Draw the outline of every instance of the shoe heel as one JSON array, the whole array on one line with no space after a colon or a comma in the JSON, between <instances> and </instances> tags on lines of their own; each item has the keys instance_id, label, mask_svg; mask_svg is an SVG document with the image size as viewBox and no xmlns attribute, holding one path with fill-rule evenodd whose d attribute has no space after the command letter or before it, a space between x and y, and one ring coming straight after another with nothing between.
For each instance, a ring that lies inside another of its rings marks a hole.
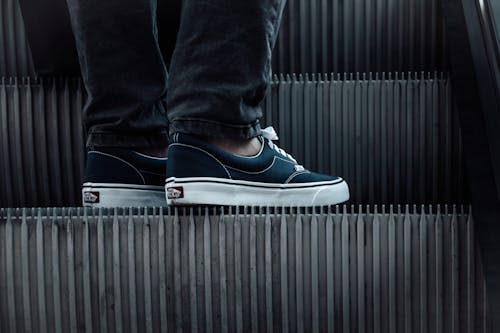
<instances>
[{"instance_id":1,"label":"shoe heel","mask_svg":"<svg viewBox=\"0 0 500 333\"><path fill-rule=\"evenodd\" d=\"M94 207L98 208L103 207L161 207L166 205L165 198L165 193L162 187L159 189L153 189L150 187L138 188L136 185L135 188L113 187L109 185L104 188L103 184L99 186L94 186L84 185L82 188L83 207Z\"/></svg>"}]
</instances>

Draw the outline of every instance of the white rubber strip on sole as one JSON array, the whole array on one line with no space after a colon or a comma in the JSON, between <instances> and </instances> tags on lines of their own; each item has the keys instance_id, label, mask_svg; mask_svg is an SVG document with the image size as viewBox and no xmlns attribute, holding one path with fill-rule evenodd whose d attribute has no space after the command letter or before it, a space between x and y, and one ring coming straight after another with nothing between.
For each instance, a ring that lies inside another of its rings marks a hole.
<instances>
[{"instance_id":1,"label":"white rubber strip on sole","mask_svg":"<svg viewBox=\"0 0 500 333\"><path fill-rule=\"evenodd\" d=\"M296 184L272 184L251 182L214 178L172 178L167 179L166 184L167 204L172 205L219 205L242 206L299 206L303 207L335 205L349 200L349 189L347 183L341 179L331 182Z\"/></svg>"},{"instance_id":2,"label":"white rubber strip on sole","mask_svg":"<svg viewBox=\"0 0 500 333\"><path fill-rule=\"evenodd\" d=\"M118 184L93 183L84 183L82 189L83 207L157 207L166 206L165 195L165 191L163 186L152 186L140 185Z\"/></svg>"}]
</instances>

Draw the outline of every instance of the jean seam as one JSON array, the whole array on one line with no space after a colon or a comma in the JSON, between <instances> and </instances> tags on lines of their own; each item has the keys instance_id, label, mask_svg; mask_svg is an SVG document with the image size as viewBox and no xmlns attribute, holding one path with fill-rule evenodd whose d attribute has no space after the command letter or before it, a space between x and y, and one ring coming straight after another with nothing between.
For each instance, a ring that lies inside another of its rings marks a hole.
<instances>
[{"instance_id":1,"label":"jean seam","mask_svg":"<svg viewBox=\"0 0 500 333\"><path fill-rule=\"evenodd\" d=\"M171 120L170 123L171 124L175 122L197 122L209 124L237 129L245 129L253 127L260 125L260 121L258 119L253 122L249 124L240 125L236 124L230 124L213 120L209 120L201 118L193 118L187 117L189 118L179 118Z\"/></svg>"}]
</instances>

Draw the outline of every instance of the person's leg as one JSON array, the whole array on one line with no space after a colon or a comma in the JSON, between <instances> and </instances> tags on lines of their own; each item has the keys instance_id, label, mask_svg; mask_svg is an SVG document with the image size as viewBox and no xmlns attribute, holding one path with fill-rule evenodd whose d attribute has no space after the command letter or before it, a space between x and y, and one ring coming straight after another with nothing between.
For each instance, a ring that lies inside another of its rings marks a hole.
<instances>
[{"instance_id":1,"label":"person's leg","mask_svg":"<svg viewBox=\"0 0 500 333\"><path fill-rule=\"evenodd\" d=\"M166 159L156 157L164 154L168 143L168 123L166 115L165 100L167 88L167 71L158 44L156 22L156 0L67 0L80 61L83 80L88 94L88 99L84 110L83 119L88 131L87 147L89 148L85 175L82 191L84 205L95 206L157 206L165 203L164 181Z\"/></svg>"},{"instance_id":2,"label":"person's leg","mask_svg":"<svg viewBox=\"0 0 500 333\"><path fill-rule=\"evenodd\" d=\"M172 141L169 150L166 187L168 204L201 204L220 205L299 206L330 205L349 200L349 190L342 178L310 172L300 165L289 155L271 141L278 139L271 128L261 130L258 119L262 117L261 101L264 97L271 78L271 58L285 1L279 0L185 0L181 16L180 30L172 60L167 101Z\"/></svg>"},{"instance_id":3,"label":"person's leg","mask_svg":"<svg viewBox=\"0 0 500 333\"><path fill-rule=\"evenodd\" d=\"M83 119L88 132L87 147L159 148L168 146L168 124L164 102L167 90L167 71L158 45L156 21L156 0L67 0L81 66L82 77L88 94L88 99L84 110Z\"/></svg>"},{"instance_id":4,"label":"person's leg","mask_svg":"<svg viewBox=\"0 0 500 333\"><path fill-rule=\"evenodd\" d=\"M170 69L169 90L167 98L170 135L177 133L185 133L213 137L249 139L260 134L259 120L262 116L261 102L265 96L271 77L271 56L286 0L184 0L183 5L179 33Z\"/></svg>"}]
</instances>

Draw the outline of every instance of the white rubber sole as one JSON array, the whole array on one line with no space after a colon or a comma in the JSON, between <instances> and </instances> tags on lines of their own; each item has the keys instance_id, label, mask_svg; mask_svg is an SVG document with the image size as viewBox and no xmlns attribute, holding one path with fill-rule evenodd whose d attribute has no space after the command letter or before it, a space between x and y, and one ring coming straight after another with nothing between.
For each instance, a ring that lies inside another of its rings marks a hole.
<instances>
[{"instance_id":1,"label":"white rubber sole","mask_svg":"<svg viewBox=\"0 0 500 333\"><path fill-rule=\"evenodd\" d=\"M167 179L165 188L168 205L219 205L242 206L299 206L304 207L334 205L349 200L349 189L347 183L341 179L329 182L294 184L273 184L204 177L180 178L171 177Z\"/></svg>"},{"instance_id":2,"label":"white rubber sole","mask_svg":"<svg viewBox=\"0 0 500 333\"><path fill-rule=\"evenodd\" d=\"M140 185L118 184L93 183L84 183L82 189L83 207L160 207L166 205L165 196L165 191L163 186L152 186Z\"/></svg>"}]
</instances>

